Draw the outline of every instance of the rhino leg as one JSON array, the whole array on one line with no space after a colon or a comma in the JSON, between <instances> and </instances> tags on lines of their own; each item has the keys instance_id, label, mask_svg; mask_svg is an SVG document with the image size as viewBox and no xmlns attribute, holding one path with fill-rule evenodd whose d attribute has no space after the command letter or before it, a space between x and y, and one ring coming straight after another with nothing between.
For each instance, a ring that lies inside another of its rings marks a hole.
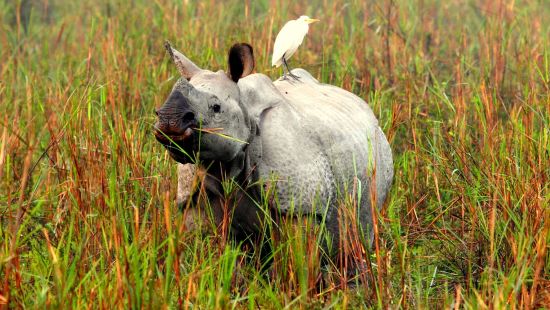
<instances>
[{"instance_id":1,"label":"rhino leg","mask_svg":"<svg viewBox=\"0 0 550 310\"><path fill-rule=\"evenodd\" d=\"M218 226L219 228L223 220L223 211L218 203L212 203L209 208L202 208L198 206L193 206L184 210L183 209L184 225L184 231L191 232L206 233L215 231Z\"/></svg>"},{"instance_id":2,"label":"rhino leg","mask_svg":"<svg viewBox=\"0 0 550 310\"><path fill-rule=\"evenodd\" d=\"M177 195L176 202L177 200L177 205L181 208L186 206L190 203L192 195L194 191L195 184L195 173L196 169L195 165L191 164L178 164L177 167L178 180Z\"/></svg>"},{"instance_id":3,"label":"rhino leg","mask_svg":"<svg viewBox=\"0 0 550 310\"><path fill-rule=\"evenodd\" d=\"M183 213L184 221L184 227L185 231L190 231L205 232L214 228L219 227L223 219L222 203L218 197L209 197L201 186L203 183L205 175L205 171L192 164L178 164L177 170L178 174L178 184L176 201L178 206Z\"/></svg>"}]
</instances>

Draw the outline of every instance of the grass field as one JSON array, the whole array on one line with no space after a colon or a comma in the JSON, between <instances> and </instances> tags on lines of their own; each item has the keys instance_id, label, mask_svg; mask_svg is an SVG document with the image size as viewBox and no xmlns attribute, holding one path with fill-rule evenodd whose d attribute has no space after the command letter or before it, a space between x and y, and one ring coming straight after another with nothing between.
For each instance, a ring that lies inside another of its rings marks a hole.
<instances>
[{"instance_id":1,"label":"grass field","mask_svg":"<svg viewBox=\"0 0 550 310\"><path fill-rule=\"evenodd\" d=\"M0 307L63 308L162 308L319 308L396 307L411 308L542 308L550 306L550 26L550 6L546 0L474 1L393 0L369 1L236 1L110 1L14 0L0 3ZM227 49L236 41L250 42L255 49L257 71L276 79L282 72L269 67L273 41L283 23L305 13L322 21L314 25L291 63L309 70L320 81L340 86L363 97L373 109L393 148L395 167L394 184L385 208L377 216L376 246L364 256L371 262L368 286L342 287L337 279L318 290L307 287L308 274L287 272L303 265L298 256L284 258L277 266L285 277L267 276L244 258L250 254L228 243L224 234L202 239L182 231L182 216L175 206L176 165L152 134L155 108L163 103L178 75L162 45L166 39L199 65L212 70L225 69Z\"/></svg>"}]
</instances>

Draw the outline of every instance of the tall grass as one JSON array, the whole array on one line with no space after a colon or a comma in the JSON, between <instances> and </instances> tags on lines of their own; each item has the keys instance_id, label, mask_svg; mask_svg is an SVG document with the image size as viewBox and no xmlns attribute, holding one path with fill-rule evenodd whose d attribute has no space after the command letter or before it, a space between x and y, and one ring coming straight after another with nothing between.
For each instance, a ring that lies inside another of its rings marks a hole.
<instances>
[{"instance_id":1,"label":"tall grass","mask_svg":"<svg viewBox=\"0 0 550 310\"><path fill-rule=\"evenodd\" d=\"M313 1L309 4L277 1L103 1L19 0L0 2L0 190L0 304L4 307L148 307L275 308L290 307L536 308L550 305L550 43L550 6L543 0L501 1ZM393 148L396 177L384 211L377 214L376 246L366 254L368 275L364 285L348 286L340 276L328 277L318 290L315 262L302 259L316 249L306 224L304 234L281 235L270 274L261 271L245 249L226 242L226 235L205 237L183 231L184 217L175 207L175 164L152 136L153 108L161 105L178 75L162 47L167 39L199 65L214 70L226 68L226 50L236 41L248 41L255 49L258 71L275 78L281 73L269 67L274 38L283 23L304 13L322 20L313 26L292 64L306 68L321 81L343 87L368 100Z\"/></svg>"}]
</instances>

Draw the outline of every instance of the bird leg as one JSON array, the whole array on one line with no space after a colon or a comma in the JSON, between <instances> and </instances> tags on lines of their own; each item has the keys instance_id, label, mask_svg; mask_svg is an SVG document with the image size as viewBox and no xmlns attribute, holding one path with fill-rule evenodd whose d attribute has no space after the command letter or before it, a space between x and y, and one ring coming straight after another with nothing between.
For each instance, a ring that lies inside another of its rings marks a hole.
<instances>
[{"instance_id":1,"label":"bird leg","mask_svg":"<svg viewBox=\"0 0 550 310\"><path fill-rule=\"evenodd\" d=\"M285 72L285 67L283 63L283 73L282 80L288 80L286 70Z\"/></svg>"},{"instance_id":2,"label":"bird leg","mask_svg":"<svg viewBox=\"0 0 550 310\"><path fill-rule=\"evenodd\" d=\"M299 80L301 78L298 76L294 75L291 71L290 67L289 67L287 62L284 56L284 54L282 58L283 62L283 67L285 67L287 69L288 73L288 75L295 79L295 80ZM284 78L285 80L286 78L286 74Z\"/></svg>"},{"instance_id":3,"label":"bird leg","mask_svg":"<svg viewBox=\"0 0 550 310\"><path fill-rule=\"evenodd\" d=\"M284 54L282 58L283 60L283 75L282 80L288 80L287 76L287 72L290 72L287 67L286 65L286 61L284 59Z\"/></svg>"}]
</instances>

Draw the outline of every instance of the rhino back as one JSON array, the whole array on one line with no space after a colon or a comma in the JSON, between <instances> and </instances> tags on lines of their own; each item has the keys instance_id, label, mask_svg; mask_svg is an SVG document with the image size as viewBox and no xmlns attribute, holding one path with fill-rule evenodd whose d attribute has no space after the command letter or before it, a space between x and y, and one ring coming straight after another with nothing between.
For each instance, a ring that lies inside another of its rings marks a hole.
<instances>
[{"instance_id":1,"label":"rhino back","mask_svg":"<svg viewBox=\"0 0 550 310\"><path fill-rule=\"evenodd\" d=\"M292 72L302 77L299 82L278 80L273 83L266 77L258 74L239 82L248 109L260 125L261 158L253 158L261 179L277 179L277 190L279 206L284 211L290 208L296 208L305 213L316 213L325 212L328 205L338 195L338 191L344 191L346 186L353 186L354 176L362 183L363 189L367 189L373 169L380 158L392 157L385 138L372 111L362 99L340 88L319 83L304 70L297 69ZM386 184L387 175L377 175L376 184ZM378 192L385 194L386 189L377 186Z\"/></svg>"},{"instance_id":2,"label":"rhino back","mask_svg":"<svg viewBox=\"0 0 550 310\"><path fill-rule=\"evenodd\" d=\"M316 139L321 149L327 156L339 185L348 182L356 176L365 181L371 173L375 164L376 154L380 148L381 143L386 142L384 137L380 137L378 122L369 106L359 97L338 87L319 83L306 71L298 68L292 72L301 77L299 82L288 80L279 80L274 83L277 88L286 99L288 103L300 118L300 122L308 133Z\"/></svg>"}]
</instances>

